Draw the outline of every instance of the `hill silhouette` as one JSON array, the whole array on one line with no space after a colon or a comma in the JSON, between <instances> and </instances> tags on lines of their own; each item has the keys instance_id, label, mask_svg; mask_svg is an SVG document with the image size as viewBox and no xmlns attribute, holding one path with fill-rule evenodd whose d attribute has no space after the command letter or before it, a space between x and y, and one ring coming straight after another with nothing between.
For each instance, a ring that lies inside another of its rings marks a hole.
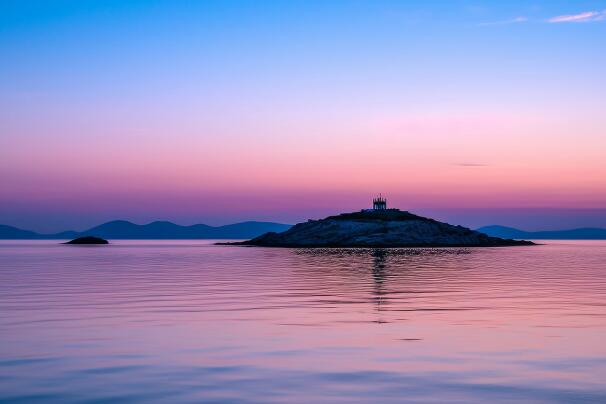
<instances>
[{"instance_id":1,"label":"hill silhouette","mask_svg":"<svg viewBox=\"0 0 606 404\"><path fill-rule=\"evenodd\" d=\"M50 234L43 234L7 225L0 225L0 239L71 239L88 235L113 239L246 239L253 238L268 232L274 232L278 233L289 229L292 225L269 222L250 221L220 226L211 226L203 224L197 224L189 226L182 226L166 221L157 221L144 225L140 225L124 220L116 220L105 223L82 232L68 231ZM480 227L477 231L495 237L514 239L588 239L601 240L606 239L606 229L600 228L583 228L548 231L526 231L511 227L496 225Z\"/></svg>"},{"instance_id":2,"label":"hill silhouette","mask_svg":"<svg viewBox=\"0 0 606 404\"><path fill-rule=\"evenodd\" d=\"M40 235L32 231L24 230L12 226L4 225L0 225L0 239L32 239L36 238Z\"/></svg>"},{"instance_id":3,"label":"hill silhouette","mask_svg":"<svg viewBox=\"0 0 606 404\"><path fill-rule=\"evenodd\" d=\"M478 228L477 231L484 233L490 236L517 239L563 239L578 240L585 239L589 240L593 239L598 240L606 239L606 229L598 228L582 228L566 230L546 231L525 231L510 227L495 225Z\"/></svg>"},{"instance_id":4,"label":"hill silhouette","mask_svg":"<svg viewBox=\"0 0 606 404\"><path fill-rule=\"evenodd\" d=\"M483 247L531 245L533 242L494 237L460 226L456 226L396 209L385 209L383 210L365 210L332 216L319 220L311 220L298 224L283 232L269 232L250 240L230 244L272 247L399 247L452 247L456 246Z\"/></svg>"},{"instance_id":5,"label":"hill silhouette","mask_svg":"<svg viewBox=\"0 0 606 404\"><path fill-rule=\"evenodd\" d=\"M41 234L31 231L19 229L12 226L0 225L0 239L72 239L84 236L93 236L108 239L242 239L251 238L270 231L284 231L292 226L279 223L250 221L221 226L211 226L203 224L197 224L189 226L182 226L166 221L157 221L144 225L140 225L124 220L114 220L81 232L68 231L52 234Z\"/></svg>"}]
</instances>

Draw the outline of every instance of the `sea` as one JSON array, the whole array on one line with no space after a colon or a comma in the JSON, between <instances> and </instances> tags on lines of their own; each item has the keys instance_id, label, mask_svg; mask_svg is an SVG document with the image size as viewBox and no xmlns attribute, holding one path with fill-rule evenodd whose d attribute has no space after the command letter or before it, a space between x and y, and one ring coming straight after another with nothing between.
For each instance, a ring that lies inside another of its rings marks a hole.
<instances>
[{"instance_id":1,"label":"sea","mask_svg":"<svg viewBox=\"0 0 606 404\"><path fill-rule=\"evenodd\" d=\"M108 246L64 245L55 240L33 241L0 241L0 403L392 403L606 403L606 241L539 241L537 246L486 248L394 249L293 249L215 245L213 240L174 240L114 241Z\"/></svg>"}]
</instances>

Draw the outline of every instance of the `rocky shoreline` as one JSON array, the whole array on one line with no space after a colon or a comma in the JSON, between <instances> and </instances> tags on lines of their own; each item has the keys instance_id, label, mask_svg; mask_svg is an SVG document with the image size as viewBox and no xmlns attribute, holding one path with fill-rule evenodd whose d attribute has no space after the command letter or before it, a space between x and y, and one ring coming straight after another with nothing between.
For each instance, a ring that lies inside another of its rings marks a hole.
<instances>
[{"instance_id":1,"label":"rocky shoreline","mask_svg":"<svg viewBox=\"0 0 606 404\"><path fill-rule=\"evenodd\" d=\"M280 233L270 232L247 241L221 244L273 247L303 247L307 248L320 247L366 247L379 248L402 247L494 247L535 245L531 241L506 239L491 236L463 227L441 222L396 209L388 209L380 211L365 211L346 213L319 220L311 220L296 225L286 231Z\"/></svg>"}]
</instances>

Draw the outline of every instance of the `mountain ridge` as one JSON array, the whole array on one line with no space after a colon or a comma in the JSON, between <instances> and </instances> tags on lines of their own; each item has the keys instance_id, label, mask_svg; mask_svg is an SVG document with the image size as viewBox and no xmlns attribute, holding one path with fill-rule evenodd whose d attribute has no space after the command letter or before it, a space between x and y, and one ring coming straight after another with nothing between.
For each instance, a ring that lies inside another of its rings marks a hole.
<instances>
[{"instance_id":1,"label":"mountain ridge","mask_svg":"<svg viewBox=\"0 0 606 404\"><path fill-rule=\"evenodd\" d=\"M517 239L522 239L567 240L602 240L606 239L606 229L600 228L591 228L591 227L562 230L540 231L526 231L511 227L496 225L491 225L478 228L477 231L484 233L490 236Z\"/></svg>"},{"instance_id":2,"label":"mountain ridge","mask_svg":"<svg viewBox=\"0 0 606 404\"><path fill-rule=\"evenodd\" d=\"M167 221L155 221L144 224L136 224L127 220L111 220L81 232L71 230L47 234L19 228L14 226L0 224L0 239L72 239L80 236L89 235L107 236L107 238L122 239L160 239L164 238L173 239L204 239L253 238L269 231L277 232L287 230L291 225L273 222L247 221L219 226L212 226L204 224L196 224L184 226ZM490 236L515 239L541 239L602 240L606 239L606 229L587 227L559 230L527 231L512 227L497 225L490 225L475 229ZM167 229L172 229L172 233L166 234ZM128 231L120 234L121 230Z\"/></svg>"},{"instance_id":3,"label":"mountain ridge","mask_svg":"<svg viewBox=\"0 0 606 404\"><path fill-rule=\"evenodd\" d=\"M139 225L126 220L113 220L93 227L82 232L74 231L66 231L50 234L43 234L7 225L0 225L0 239L71 239L84 236L92 236L113 239L242 239L254 237L269 231L283 231L289 229L291 225L273 222L248 221L219 226L212 226L204 224L198 224L183 226L167 221L155 221L145 224Z\"/></svg>"}]
</instances>

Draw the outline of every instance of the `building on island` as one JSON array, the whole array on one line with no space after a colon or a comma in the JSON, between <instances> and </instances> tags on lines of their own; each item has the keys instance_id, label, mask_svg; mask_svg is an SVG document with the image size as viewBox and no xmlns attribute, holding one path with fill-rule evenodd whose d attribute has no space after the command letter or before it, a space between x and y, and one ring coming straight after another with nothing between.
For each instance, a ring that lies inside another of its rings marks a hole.
<instances>
[{"instance_id":1,"label":"building on island","mask_svg":"<svg viewBox=\"0 0 606 404\"><path fill-rule=\"evenodd\" d=\"M386 198L384 198L380 195L379 197L375 198L373 198L373 209L374 211L381 210L385 210L387 209Z\"/></svg>"},{"instance_id":2,"label":"building on island","mask_svg":"<svg viewBox=\"0 0 606 404\"><path fill-rule=\"evenodd\" d=\"M382 197L382 195L377 196L379 197L373 198L373 202L372 209L362 209L361 212L371 213L374 212L397 211L399 209L388 209L387 206L387 202L386 198Z\"/></svg>"}]
</instances>

